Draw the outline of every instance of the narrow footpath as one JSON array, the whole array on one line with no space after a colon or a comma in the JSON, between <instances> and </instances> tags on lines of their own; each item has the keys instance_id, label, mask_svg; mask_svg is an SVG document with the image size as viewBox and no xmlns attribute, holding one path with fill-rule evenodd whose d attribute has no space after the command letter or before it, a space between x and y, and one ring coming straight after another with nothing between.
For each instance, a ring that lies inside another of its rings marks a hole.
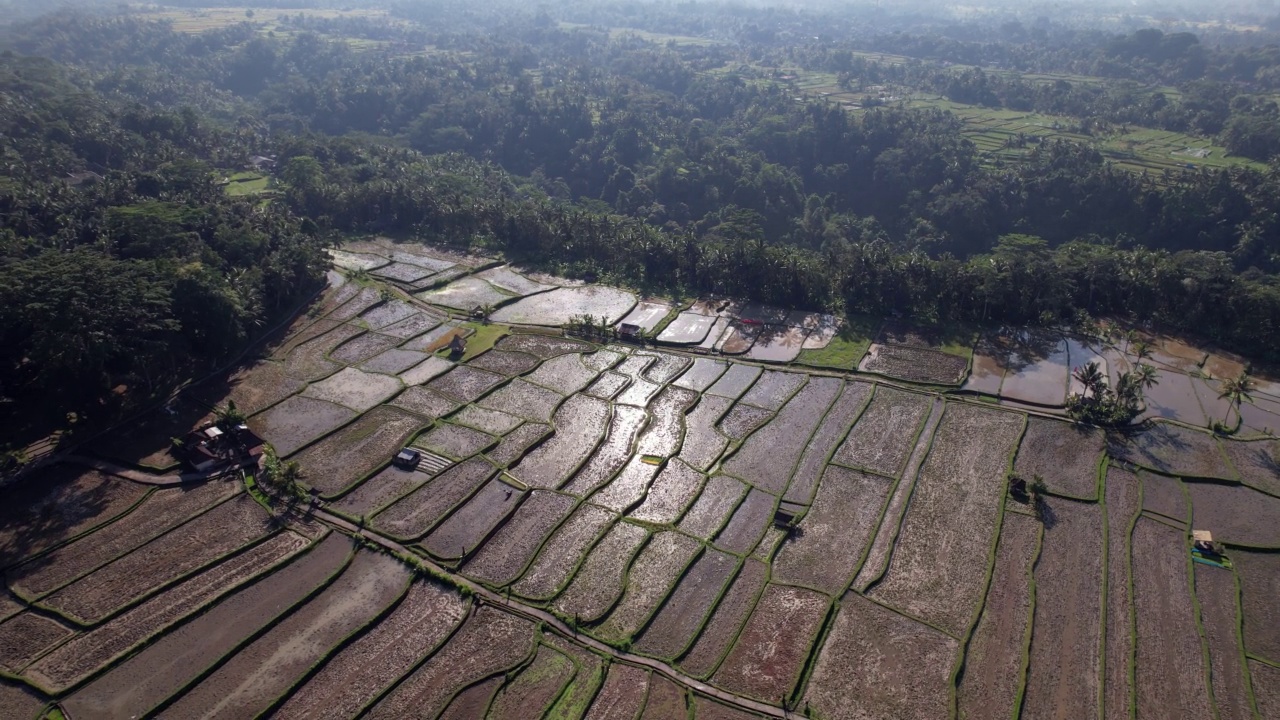
<instances>
[{"instance_id":1,"label":"narrow footpath","mask_svg":"<svg viewBox=\"0 0 1280 720\"><path fill-rule=\"evenodd\" d=\"M344 533L359 536L394 553L411 558L430 573L449 578L456 585L467 588L478 600L544 625L563 637L616 661L650 669L683 686L737 708L775 718L795 718L800 716L777 707L727 692L685 674L670 665L651 658L622 651L586 635L576 632L554 615L546 611L503 596L468 580L445 568L411 551L403 545L354 524L321 508L311 507L308 516ZM83 465L138 483L166 487L205 480L235 472L238 468L209 473L199 473L155 475L90 457L72 455L63 457L59 461Z\"/></svg>"}]
</instances>

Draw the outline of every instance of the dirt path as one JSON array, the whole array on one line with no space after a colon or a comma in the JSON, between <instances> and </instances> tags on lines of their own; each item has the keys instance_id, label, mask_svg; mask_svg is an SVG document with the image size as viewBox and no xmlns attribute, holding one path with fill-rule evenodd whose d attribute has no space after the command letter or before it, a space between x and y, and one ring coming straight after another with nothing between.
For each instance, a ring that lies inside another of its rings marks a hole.
<instances>
[{"instance_id":1,"label":"dirt path","mask_svg":"<svg viewBox=\"0 0 1280 720\"><path fill-rule=\"evenodd\" d=\"M479 601L501 608L515 615L541 623L548 629L596 652L610 657L615 660L650 669L683 686L736 707L775 718L800 717L778 707L741 697L714 687L684 674L667 664L653 659L621 651L587 636L577 634L555 616L541 609L524 605L474 584L423 558L418 558L419 563L433 573L451 578L454 583L468 588ZM358 528L353 524L322 509L317 509L315 517L336 528L359 535L401 555L414 556L407 548L372 532Z\"/></svg>"},{"instance_id":2,"label":"dirt path","mask_svg":"<svg viewBox=\"0 0 1280 720\"><path fill-rule=\"evenodd\" d=\"M906 506L919 471L927 455L935 431L942 418L945 401L940 397L935 397L930 409L930 413L912 451L904 471L882 520L872 546L863 565L855 579L852 586L862 593L883 575L888 562L898 528L906 510Z\"/></svg>"}]
</instances>

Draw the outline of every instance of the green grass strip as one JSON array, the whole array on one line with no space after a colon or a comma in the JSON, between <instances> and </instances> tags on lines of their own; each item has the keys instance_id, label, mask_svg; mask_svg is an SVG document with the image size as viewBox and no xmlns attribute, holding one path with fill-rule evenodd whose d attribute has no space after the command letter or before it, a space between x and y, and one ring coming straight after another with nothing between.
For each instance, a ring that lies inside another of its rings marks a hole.
<instances>
[{"instance_id":1,"label":"green grass strip","mask_svg":"<svg viewBox=\"0 0 1280 720\"><path fill-rule=\"evenodd\" d=\"M545 716L546 720L577 720L584 717L592 702L602 686L610 663L602 657L599 666L588 674L581 673L584 669L579 665L579 672L566 687L561 696Z\"/></svg>"},{"instance_id":2,"label":"green grass strip","mask_svg":"<svg viewBox=\"0 0 1280 720\"><path fill-rule=\"evenodd\" d=\"M966 628L959 639L959 651L951 669L948 685L949 716L954 720L958 714L958 681L966 659L969 646L986 604L996 563L997 553L1004 520L1007 491L1001 493L993 536L988 548L986 569L982 586L981 600L972 613ZM1018 441L1013 444L1007 460L1006 474L1012 473L1018 449L1029 425L1028 415L1022 414L1023 422Z\"/></svg>"},{"instance_id":3,"label":"green grass strip","mask_svg":"<svg viewBox=\"0 0 1280 720\"><path fill-rule=\"evenodd\" d=\"M1025 697L1030 668L1030 657L1032 642L1034 634L1034 621L1037 599L1037 587L1034 575L1034 570L1040 558L1043 546L1044 528L1042 523L1037 536L1032 563L1028 567L1026 574L1029 587L1029 607L1022 651L1021 661L1015 698L1014 709L1012 716L1013 720L1020 718Z\"/></svg>"},{"instance_id":4,"label":"green grass strip","mask_svg":"<svg viewBox=\"0 0 1280 720\"><path fill-rule=\"evenodd\" d=\"M1105 451L1099 465L1099 476L1096 490L1102 517L1102 595L1099 652L1098 719L1105 719L1105 703L1107 674L1106 669L1107 629L1109 614L1108 608L1110 589L1110 536L1109 507L1106 501L1105 490L1105 478L1108 465Z\"/></svg>"},{"instance_id":5,"label":"green grass strip","mask_svg":"<svg viewBox=\"0 0 1280 720\"><path fill-rule=\"evenodd\" d=\"M1208 707L1213 716L1213 720L1219 720L1220 715L1217 709L1217 698L1213 692L1213 662L1208 651L1208 635L1204 630L1204 621L1201 612L1201 604L1196 593L1196 565L1192 560L1189 537L1184 534L1183 539L1187 560L1187 586L1188 592L1192 598L1192 614L1196 620L1196 631L1201 639L1201 660L1204 665L1204 688L1208 694ZM1187 492L1187 488L1183 487L1183 493Z\"/></svg>"},{"instance_id":6,"label":"green grass strip","mask_svg":"<svg viewBox=\"0 0 1280 720\"><path fill-rule=\"evenodd\" d=\"M1144 501L1145 489L1143 484L1139 481L1138 488L1138 499L1137 506L1138 510L1131 521L1126 542L1126 567L1128 583L1128 588L1130 623L1130 651L1127 665L1129 688L1129 715L1132 720L1137 720L1137 699L1136 676L1137 641L1136 602L1132 556L1133 537L1139 520L1143 515L1141 509Z\"/></svg>"},{"instance_id":7,"label":"green grass strip","mask_svg":"<svg viewBox=\"0 0 1280 720\"><path fill-rule=\"evenodd\" d=\"M1252 686L1252 679L1244 646L1243 633L1244 617L1242 607L1242 599L1243 591L1239 575L1233 568L1231 571L1236 590L1234 598L1235 602L1236 621L1234 630L1237 648L1241 663L1241 670L1244 676L1244 684L1249 707L1255 717L1260 717L1255 695Z\"/></svg>"}]
</instances>

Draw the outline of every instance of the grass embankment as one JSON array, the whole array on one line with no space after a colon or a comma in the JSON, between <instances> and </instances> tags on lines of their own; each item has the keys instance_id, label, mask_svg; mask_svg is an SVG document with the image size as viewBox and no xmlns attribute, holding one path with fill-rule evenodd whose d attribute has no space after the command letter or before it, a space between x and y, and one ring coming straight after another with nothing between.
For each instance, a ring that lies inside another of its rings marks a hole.
<instances>
[{"instance_id":1,"label":"grass embankment","mask_svg":"<svg viewBox=\"0 0 1280 720\"><path fill-rule=\"evenodd\" d=\"M227 195L235 197L253 195L265 192L271 188L273 181L272 177L252 172L240 172L229 176L224 186Z\"/></svg>"},{"instance_id":2,"label":"grass embankment","mask_svg":"<svg viewBox=\"0 0 1280 720\"><path fill-rule=\"evenodd\" d=\"M880 319L863 316L852 316L847 319L844 325L825 348L801 350L796 362L803 365L852 370L866 353L880 325Z\"/></svg>"}]
</instances>

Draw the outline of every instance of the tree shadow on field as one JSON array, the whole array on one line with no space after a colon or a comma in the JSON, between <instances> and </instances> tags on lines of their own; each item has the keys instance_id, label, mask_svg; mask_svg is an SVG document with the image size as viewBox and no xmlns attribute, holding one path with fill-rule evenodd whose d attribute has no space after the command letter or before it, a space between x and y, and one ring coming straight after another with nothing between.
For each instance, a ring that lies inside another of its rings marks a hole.
<instances>
[{"instance_id":1,"label":"tree shadow on field","mask_svg":"<svg viewBox=\"0 0 1280 720\"><path fill-rule=\"evenodd\" d=\"M104 477L87 489L79 487L76 480L82 476L96 471L77 466L62 464L35 471L12 486L0 491L0 549L0 569L14 565L35 552L59 543L80 520L101 515L112 496L112 483L121 481Z\"/></svg>"},{"instance_id":2,"label":"tree shadow on field","mask_svg":"<svg viewBox=\"0 0 1280 720\"><path fill-rule=\"evenodd\" d=\"M1050 530L1056 526L1057 516L1055 511L1047 496L1037 495L1035 499L1035 510L1045 529Z\"/></svg>"}]
</instances>

